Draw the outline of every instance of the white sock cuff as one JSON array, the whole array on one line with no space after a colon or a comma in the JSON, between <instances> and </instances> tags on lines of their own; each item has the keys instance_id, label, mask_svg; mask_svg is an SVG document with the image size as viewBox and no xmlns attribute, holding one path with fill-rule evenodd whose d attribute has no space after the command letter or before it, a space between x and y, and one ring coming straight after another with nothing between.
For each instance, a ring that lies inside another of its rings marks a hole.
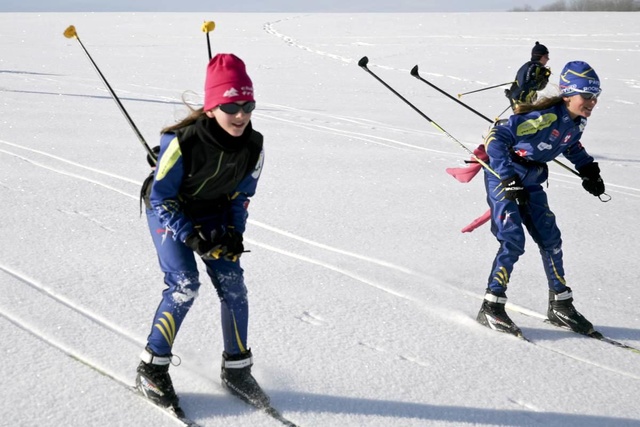
<instances>
[{"instance_id":1,"label":"white sock cuff","mask_svg":"<svg viewBox=\"0 0 640 427\"><path fill-rule=\"evenodd\" d=\"M228 369L241 369L252 365L253 364L252 359L252 357L248 357L248 358L240 360L225 360L224 363L224 367Z\"/></svg>"},{"instance_id":2,"label":"white sock cuff","mask_svg":"<svg viewBox=\"0 0 640 427\"><path fill-rule=\"evenodd\" d=\"M558 293L554 295L554 299L555 301L559 301L566 300L572 298L572 291L568 290L565 291L560 293Z\"/></svg>"},{"instance_id":3,"label":"white sock cuff","mask_svg":"<svg viewBox=\"0 0 640 427\"><path fill-rule=\"evenodd\" d=\"M140 359L144 362L148 364L161 365L167 365L171 363L171 356L155 356L149 351L145 348L140 355Z\"/></svg>"},{"instance_id":4,"label":"white sock cuff","mask_svg":"<svg viewBox=\"0 0 640 427\"><path fill-rule=\"evenodd\" d=\"M506 304L507 300L507 297L501 297L490 293L486 293L484 297L485 300L489 302L495 303Z\"/></svg>"}]
</instances>

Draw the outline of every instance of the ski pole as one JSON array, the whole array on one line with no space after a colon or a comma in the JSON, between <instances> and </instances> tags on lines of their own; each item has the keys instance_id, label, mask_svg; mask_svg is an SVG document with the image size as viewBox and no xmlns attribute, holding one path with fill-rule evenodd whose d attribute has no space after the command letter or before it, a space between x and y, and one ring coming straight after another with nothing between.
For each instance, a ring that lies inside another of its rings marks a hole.
<instances>
[{"instance_id":1,"label":"ski pole","mask_svg":"<svg viewBox=\"0 0 640 427\"><path fill-rule=\"evenodd\" d=\"M420 76L418 70L418 65L415 65L410 72L410 74L431 87L435 89L455 102L471 111L477 115L492 123L493 121L476 110L447 93Z\"/></svg>"},{"instance_id":2,"label":"ski pole","mask_svg":"<svg viewBox=\"0 0 640 427\"><path fill-rule=\"evenodd\" d=\"M417 78L421 81L427 84L431 87L437 90L449 98L455 101L469 110L473 112L484 119L490 123L494 123L494 121L469 106L461 101L450 95L436 86L426 80L419 75L418 70L417 64L411 71L411 75ZM577 176L580 176L579 173L574 170L570 167L564 164L556 159L552 160L559 165L572 173ZM504 110L501 114L504 114Z\"/></svg>"},{"instance_id":3,"label":"ski pole","mask_svg":"<svg viewBox=\"0 0 640 427\"><path fill-rule=\"evenodd\" d=\"M495 121L499 120L502 115L507 111L512 108L510 104L509 106L506 107L498 116L495 120Z\"/></svg>"},{"instance_id":4,"label":"ski pole","mask_svg":"<svg viewBox=\"0 0 640 427\"><path fill-rule=\"evenodd\" d=\"M215 22L211 21L205 21L201 27L202 31L206 33L206 37L207 43L208 52L209 60L213 59L212 58L211 44L210 43L209 32L213 31L215 28Z\"/></svg>"},{"instance_id":5,"label":"ski pole","mask_svg":"<svg viewBox=\"0 0 640 427\"><path fill-rule=\"evenodd\" d=\"M66 38L75 38L82 48L106 87L122 113L125 117L149 156L152 160L155 166L157 158L156 156L149 146L122 104L93 59L81 41L74 26L70 25L63 33Z\"/></svg>"},{"instance_id":6,"label":"ski pole","mask_svg":"<svg viewBox=\"0 0 640 427\"><path fill-rule=\"evenodd\" d=\"M437 129L458 144L472 156L480 164L499 179L500 177L490 166L481 159L478 158L472 151L444 129L405 98L374 73L367 67L369 59L365 56L359 60L358 65L366 71L413 109Z\"/></svg>"},{"instance_id":7,"label":"ski pole","mask_svg":"<svg viewBox=\"0 0 640 427\"><path fill-rule=\"evenodd\" d=\"M476 90L471 91L462 93L457 95L459 98L465 95L474 93L495 88L509 84L511 84L514 82L512 81L510 82L508 82L500 84L487 87Z\"/></svg>"}]
</instances>

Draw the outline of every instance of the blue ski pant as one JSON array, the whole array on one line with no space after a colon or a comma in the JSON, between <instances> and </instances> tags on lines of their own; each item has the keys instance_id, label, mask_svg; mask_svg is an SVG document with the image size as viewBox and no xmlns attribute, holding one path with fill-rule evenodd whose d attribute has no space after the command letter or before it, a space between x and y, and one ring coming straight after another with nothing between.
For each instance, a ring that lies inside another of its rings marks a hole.
<instances>
[{"instance_id":1,"label":"blue ski pant","mask_svg":"<svg viewBox=\"0 0 640 427\"><path fill-rule=\"evenodd\" d=\"M162 292L162 298L154 316L151 331L148 337L148 347L157 355L169 355L181 326L198 293L200 287L199 274L194 252L182 242L174 240L170 231L165 229L151 209L146 209L147 219L152 238L167 288ZM221 322L224 347L224 351L231 355L238 354L247 351L248 314L249 315L247 292L242 269L239 260L235 262L220 259L218 260L204 260L207 273L213 283L221 304ZM215 224L208 223L204 228L214 229Z\"/></svg>"},{"instance_id":2,"label":"blue ski pant","mask_svg":"<svg viewBox=\"0 0 640 427\"><path fill-rule=\"evenodd\" d=\"M541 184L546 181L548 174L547 166L534 166L515 164L515 168L529 194L529 202L523 206L519 206L513 201L504 198L504 194L499 178L485 170L485 185L487 193L487 200L491 210L491 230L500 245L494 260L488 280L488 289L494 293L500 294L506 291L515 264L525 251L525 227L538 247L550 289L560 293L567 289L564 275L561 233L557 226L555 216L549 208L547 196Z\"/></svg>"}]
</instances>

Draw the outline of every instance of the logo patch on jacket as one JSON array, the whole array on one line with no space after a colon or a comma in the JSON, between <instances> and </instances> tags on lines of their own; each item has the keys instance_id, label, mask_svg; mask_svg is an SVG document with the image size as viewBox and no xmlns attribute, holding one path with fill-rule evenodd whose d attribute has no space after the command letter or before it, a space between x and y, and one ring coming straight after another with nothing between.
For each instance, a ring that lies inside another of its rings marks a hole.
<instances>
[{"instance_id":1,"label":"logo patch on jacket","mask_svg":"<svg viewBox=\"0 0 640 427\"><path fill-rule=\"evenodd\" d=\"M556 115L552 113L546 113L534 119L529 119L518 125L516 131L516 135L519 136L531 135L536 133L551 126L557 119Z\"/></svg>"}]
</instances>

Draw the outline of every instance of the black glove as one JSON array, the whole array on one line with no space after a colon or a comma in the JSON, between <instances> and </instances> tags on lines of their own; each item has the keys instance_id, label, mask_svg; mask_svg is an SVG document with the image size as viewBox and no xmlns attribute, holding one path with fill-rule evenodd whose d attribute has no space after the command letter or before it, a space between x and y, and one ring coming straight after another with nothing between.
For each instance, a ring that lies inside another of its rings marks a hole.
<instances>
[{"instance_id":1,"label":"black glove","mask_svg":"<svg viewBox=\"0 0 640 427\"><path fill-rule=\"evenodd\" d=\"M185 239L184 243L195 252L204 259L217 259L219 257L214 257L213 253L216 246L215 244L205 239L198 232L194 232Z\"/></svg>"},{"instance_id":2,"label":"black glove","mask_svg":"<svg viewBox=\"0 0 640 427\"><path fill-rule=\"evenodd\" d=\"M243 237L242 233L236 231L233 226L229 226L217 242L221 247L222 254L227 260L235 262L240 256L244 252Z\"/></svg>"},{"instance_id":3,"label":"black glove","mask_svg":"<svg viewBox=\"0 0 640 427\"><path fill-rule=\"evenodd\" d=\"M244 250L242 234L238 232L231 226L222 234L217 237L214 233L213 241L206 240L200 233L196 232L189 235L185 240L185 244L205 260L216 260L224 257L226 260L236 262Z\"/></svg>"},{"instance_id":4,"label":"black glove","mask_svg":"<svg viewBox=\"0 0 640 427\"><path fill-rule=\"evenodd\" d=\"M543 90L546 86L548 83L551 70L545 67L539 67L536 71L535 80L537 88L537 90Z\"/></svg>"},{"instance_id":5,"label":"black glove","mask_svg":"<svg viewBox=\"0 0 640 427\"><path fill-rule=\"evenodd\" d=\"M503 180L502 179L501 183L504 190L504 198L509 199L507 200L515 201L517 205L526 205L529 199L529 195L517 174L511 177Z\"/></svg>"},{"instance_id":6,"label":"black glove","mask_svg":"<svg viewBox=\"0 0 640 427\"><path fill-rule=\"evenodd\" d=\"M593 162L583 166L578 169L580 176L582 179L582 184L583 188L591 194L595 196L601 196L605 191L605 186L603 181L600 175L600 171L599 166L597 162Z\"/></svg>"}]
</instances>

